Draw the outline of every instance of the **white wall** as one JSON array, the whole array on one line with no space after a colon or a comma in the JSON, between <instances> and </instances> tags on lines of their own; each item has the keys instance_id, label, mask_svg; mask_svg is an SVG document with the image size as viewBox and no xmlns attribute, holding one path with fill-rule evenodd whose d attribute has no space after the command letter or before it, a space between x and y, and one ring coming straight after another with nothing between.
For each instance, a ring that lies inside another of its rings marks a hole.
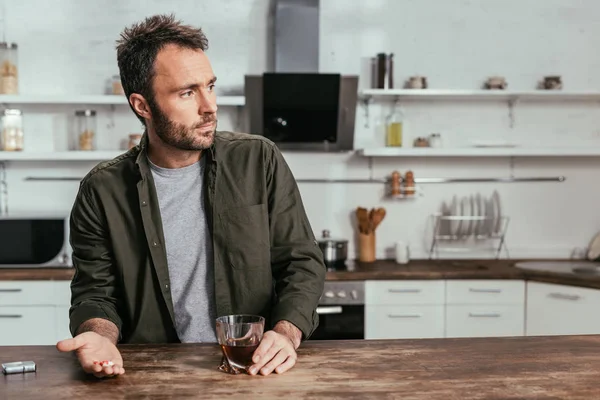
<instances>
[{"instance_id":1,"label":"white wall","mask_svg":"<svg viewBox=\"0 0 600 400\"><path fill-rule=\"evenodd\" d=\"M599 3L593 0L523 0L419 0L321 0L320 71L363 75L364 60L382 51L395 53L395 77L398 84L413 74L427 75L431 88L479 88L488 75L504 75L511 89L532 90L543 75L561 74L567 90L600 90L600 54L597 50ZM592 158L515 158L512 170L509 158L441 159L367 159L347 154L285 154L297 178L343 177L350 178L386 177L393 169L414 171L416 177L445 177L565 176L565 183L440 184L423 185L424 196L410 201L384 200L382 184L299 184L314 231L330 229L335 236L353 239L352 211L358 206L385 206L389 215L378 230L378 255L384 257L397 239L409 240L413 257L425 257L428 244L429 216L454 195L500 192L503 212L512 217L506 241L513 257L568 257L574 247L584 247L600 226L600 213L594 208L600 198L600 191L594 183L600 169L600 161ZM6 0L1 26L7 40L18 42L21 93L86 94L103 93L105 80L117 72L114 43L123 27L152 13L173 12L186 22L204 27L210 42L209 55L218 78L219 94L242 94L244 73L261 73L268 67L267 26L269 5L267 0L123 1L76 2L72 0L58 0L54 2ZM439 131L446 147L468 146L472 140L505 140L523 144L600 146L600 108L597 103L517 103L514 128L509 127L507 105L502 102L419 102L402 104L407 120L407 140ZM28 163L7 163L10 195L9 205L12 212L51 211L69 212L77 186L76 182L24 183L24 176L81 176L94 165L86 162ZM26 144L28 151L53 151L67 148L66 133L74 108L29 106L23 108L26 116ZM97 106L101 149L117 149L130 132L140 132L140 125L127 107ZM362 106L357 109L356 148L382 146L382 133L376 130L376 122L390 110L390 104L372 104L370 126L366 128ZM237 109L220 107L220 128L236 129ZM493 256L487 252L479 252L464 256Z\"/></svg>"}]
</instances>

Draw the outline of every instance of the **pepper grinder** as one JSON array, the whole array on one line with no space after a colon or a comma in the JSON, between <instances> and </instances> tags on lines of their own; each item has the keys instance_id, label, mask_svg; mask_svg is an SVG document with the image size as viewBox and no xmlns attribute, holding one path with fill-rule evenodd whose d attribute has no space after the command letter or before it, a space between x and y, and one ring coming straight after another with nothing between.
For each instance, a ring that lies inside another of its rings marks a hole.
<instances>
[{"instance_id":1,"label":"pepper grinder","mask_svg":"<svg viewBox=\"0 0 600 400\"><path fill-rule=\"evenodd\" d=\"M384 53L377 53L377 88L382 89L393 89L393 53L388 54Z\"/></svg>"},{"instance_id":2,"label":"pepper grinder","mask_svg":"<svg viewBox=\"0 0 600 400\"><path fill-rule=\"evenodd\" d=\"M397 171L393 171L391 177L392 175L391 188L391 195L395 196L401 194L400 183L400 173Z\"/></svg>"}]
</instances>

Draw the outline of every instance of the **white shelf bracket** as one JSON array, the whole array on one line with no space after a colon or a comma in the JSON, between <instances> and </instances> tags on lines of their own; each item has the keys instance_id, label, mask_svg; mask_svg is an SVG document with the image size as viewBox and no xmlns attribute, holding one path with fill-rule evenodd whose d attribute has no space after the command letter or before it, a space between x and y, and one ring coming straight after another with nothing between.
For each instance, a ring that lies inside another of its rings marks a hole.
<instances>
[{"instance_id":1,"label":"white shelf bracket","mask_svg":"<svg viewBox=\"0 0 600 400\"><path fill-rule=\"evenodd\" d=\"M370 104L372 101L372 97L370 96L366 96L368 97L363 98L361 102L364 112L364 117L365 121L364 124L364 128L369 128L369 110Z\"/></svg>"},{"instance_id":2,"label":"white shelf bracket","mask_svg":"<svg viewBox=\"0 0 600 400\"><path fill-rule=\"evenodd\" d=\"M511 97L508 101L508 107L509 125L510 129L513 129L515 124L515 120L514 109L515 106L518 102L518 97Z\"/></svg>"}]
</instances>

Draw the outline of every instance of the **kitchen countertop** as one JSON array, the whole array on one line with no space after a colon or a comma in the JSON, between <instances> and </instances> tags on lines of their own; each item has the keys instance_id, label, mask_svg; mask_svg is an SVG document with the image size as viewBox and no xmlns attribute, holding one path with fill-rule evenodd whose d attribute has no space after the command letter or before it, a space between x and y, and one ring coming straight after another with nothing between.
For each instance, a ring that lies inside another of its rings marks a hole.
<instances>
[{"instance_id":1,"label":"kitchen countertop","mask_svg":"<svg viewBox=\"0 0 600 400\"><path fill-rule=\"evenodd\" d=\"M547 399L551 398L592 399L600 393L600 382L597 378L600 367L600 335L587 336L569 336L368 341L308 341L298 350L299 360L295 368L285 374L267 376L229 375L216 370L221 358L220 348L212 344L120 345L126 373L120 377L101 380L84 374L73 354L60 353L52 346L0 347L0 362L33 360L37 365L37 372L33 373L0 376L0 398L36 399L91 398L127 399L142 398L220 398L231 395L241 398L279 399L320 398L366 399L375 398L430 399L473 399L492 398Z\"/></svg>"},{"instance_id":2,"label":"kitchen countertop","mask_svg":"<svg viewBox=\"0 0 600 400\"><path fill-rule=\"evenodd\" d=\"M378 260L373 263L347 262L349 271L328 271L326 277L328 281L345 280L394 280L417 279L522 279L539 282L560 284L600 289L600 274L575 274L570 271L569 260L537 260L543 263L538 265L532 264L527 269L516 268L515 264L520 262L535 263L536 260L414 260L405 265L396 264L394 260ZM71 280L74 273L74 268L23 268L21 269L0 269L0 281L7 280ZM593 264L580 261L570 261L579 264Z\"/></svg>"}]
</instances>

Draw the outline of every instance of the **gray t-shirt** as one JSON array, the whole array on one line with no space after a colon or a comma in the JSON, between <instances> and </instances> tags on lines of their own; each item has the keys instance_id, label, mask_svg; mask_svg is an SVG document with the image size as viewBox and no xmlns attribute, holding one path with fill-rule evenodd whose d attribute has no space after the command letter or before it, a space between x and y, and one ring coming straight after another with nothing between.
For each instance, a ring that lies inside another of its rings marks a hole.
<instances>
[{"instance_id":1,"label":"gray t-shirt","mask_svg":"<svg viewBox=\"0 0 600 400\"><path fill-rule=\"evenodd\" d=\"M179 339L183 342L216 342L215 323L216 312L215 308L213 253L212 242L205 210L203 180L205 157L202 157L201 161L186 167L174 169L162 168L150 163L158 197L165 240L171 292L174 306L175 326Z\"/></svg>"}]
</instances>

